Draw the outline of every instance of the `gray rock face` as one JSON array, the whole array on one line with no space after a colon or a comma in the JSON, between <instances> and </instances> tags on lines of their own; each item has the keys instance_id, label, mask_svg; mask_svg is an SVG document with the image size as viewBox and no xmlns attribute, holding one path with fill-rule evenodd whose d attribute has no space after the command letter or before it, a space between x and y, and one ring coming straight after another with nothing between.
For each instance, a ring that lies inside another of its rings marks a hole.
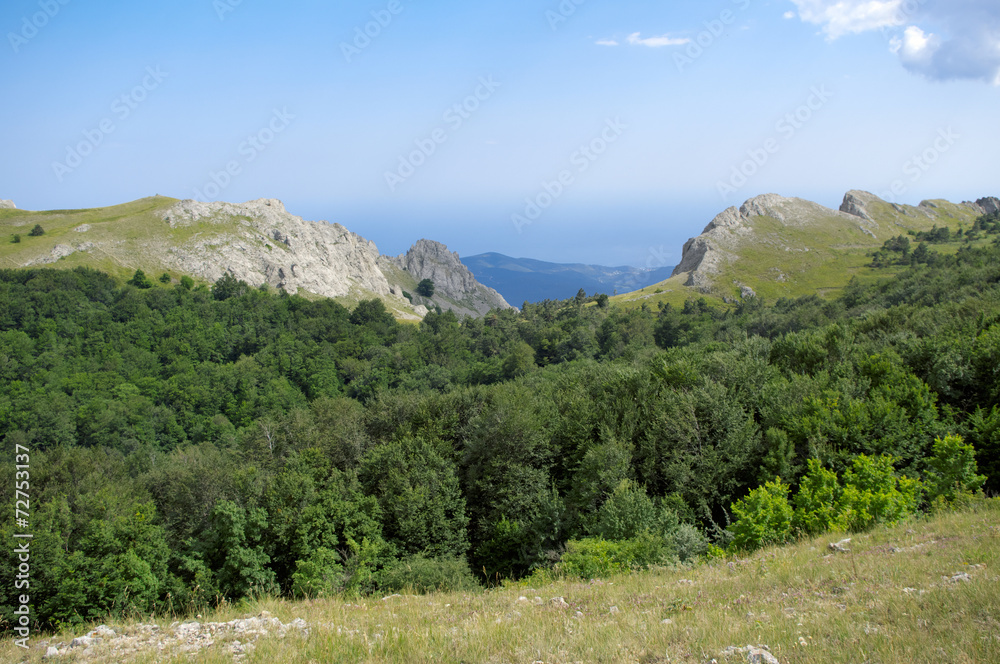
<instances>
[{"instance_id":1,"label":"gray rock face","mask_svg":"<svg viewBox=\"0 0 1000 664\"><path fill-rule=\"evenodd\" d=\"M507 309L511 307L498 292L479 283L468 268L462 263L458 254L450 251L445 245L431 240L421 239L410 248L406 254L393 258L382 258L386 261L407 272L418 282L424 279L431 279L435 285L435 294L432 301L443 309L454 311L459 316L465 315L478 317L495 308Z\"/></svg>"},{"instance_id":2,"label":"gray rock face","mask_svg":"<svg viewBox=\"0 0 1000 664\"><path fill-rule=\"evenodd\" d=\"M993 197L985 197L987 198L982 198L976 201L974 205L978 207L982 212L984 214L992 214L1000 211L1000 199Z\"/></svg>"},{"instance_id":3,"label":"gray rock face","mask_svg":"<svg viewBox=\"0 0 1000 664\"><path fill-rule=\"evenodd\" d=\"M681 261L674 270L672 276L687 273L688 278L684 285L708 292L722 267L738 258L734 251L743 239L754 235L753 220L760 217L771 217L786 226L803 226L834 217L857 220L843 212L835 211L815 203L797 198L787 198L774 194L766 194L748 200L739 208L731 207L716 216L705 228L700 236L690 239L684 246Z\"/></svg>"},{"instance_id":4,"label":"gray rock face","mask_svg":"<svg viewBox=\"0 0 1000 664\"><path fill-rule=\"evenodd\" d=\"M326 297L343 297L359 290L385 297L391 296L389 285L377 264L379 255L375 245L338 224L306 221L287 212L280 200L260 199L242 204L196 202L192 200L181 201L165 212L163 218L173 229L198 223L239 223L239 232L220 239L217 235L201 241L196 237L182 245L168 248L169 260L177 270L215 281L226 272L253 285L265 283L294 294L301 289Z\"/></svg>"},{"instance_id":5,"label":"gray rock face","mask_svg":"<svg viewBox=\"0 0 1000 664\"><path fill-rule=\"evenodd\" d=\"M16 209L16 205L10 200L0 200L0 209Z\"/></svg>"}]
</instances>

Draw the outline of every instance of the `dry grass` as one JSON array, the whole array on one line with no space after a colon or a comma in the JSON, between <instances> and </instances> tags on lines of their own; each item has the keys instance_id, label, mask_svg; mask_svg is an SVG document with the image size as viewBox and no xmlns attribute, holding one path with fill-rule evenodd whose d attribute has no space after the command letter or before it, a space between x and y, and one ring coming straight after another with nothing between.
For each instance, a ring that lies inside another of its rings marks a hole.
<instances>
[{"instance_id":1,"label":"dry grass","mask_svg":"<svg viewBox=\"0 0 1000 664\"><path fill-rule=\"evenodd\" d=\"M266 600L226 609L203 620L222 621L268 611L286 623L300 616L310 624L309 635L261 639L242 662L322 663L331 662L547 662L679 662L742 661L740 657L725 658L720 652L730 645L766 644L781 662L1000 662L1000 591L997 574L1000 550L1000 509L993 500L967 512L945 514L853 538L850 554L831 554L826 546L839 537L829 536L690 569L663 570L590 582L558 581L532 588L523 583L481 593L293 602ZM130 661L233 662L222 641L195 655L150 651ZM19 652L8 641L0 650L2 661L19 661ZM26 661L39 662L44 651L42 640L34 639L35 649ZM98 652L89 661L116 661L120 658ZM53 643L73 638L66 633L45 639ZM565 597L567 608L551 602L554 597ZM57 661L82 661L74 653Z\"/></svg>"}]
</instances>

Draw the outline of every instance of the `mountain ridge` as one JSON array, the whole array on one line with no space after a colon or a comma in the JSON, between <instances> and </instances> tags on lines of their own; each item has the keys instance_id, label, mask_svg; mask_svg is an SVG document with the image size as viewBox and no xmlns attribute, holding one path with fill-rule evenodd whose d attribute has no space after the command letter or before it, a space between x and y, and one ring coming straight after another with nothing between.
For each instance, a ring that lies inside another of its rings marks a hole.
<instances>
[{"instance_id":1,"label":"mountain ridge","mask_svg":"<svg viewBox=\"0 0 1000 664\"><path fill-rule=\"evenodd\" d=\"M668 280L615 299L622 303L656 301L679 304L692 297L708 297L733 302L760 294L775 298L832 292L844 287L852 277L872 277L870 255L891 237L929 230L936 225L958 229L972 224L978 216L1000 210L1000 199L990 196L957 204L942 200L926 200L915 206L890 203L866 191L852 190L846 193L840 208L835 210L805 199L765 194L748 199L740 206L727 208L714 217L700 234L685 242L680 262Z\"/></svg>"},{"instance_id":2,"label":"mountain ridge","mask_svg":"<svg viewBox=\"0 0 1000 664\"><path fill-rule=\"evenodd\" d=\"M124 276L138 268L155 275L163 272L176 279L183 274L211 283L227 273L252 285L267 285L293 294L302 293L342 300L349 304L374 297L382 299L393 314L402 319L419 320L432 308L455 311L457 315L480 316L493 308L510 308L498 293L479 284L468 272L460 278L447 278L465 269L456 253L452 256L444 245L416 244L410 251L414 261L443 278L432 297L415 302L409 293L421 279L379 253L375 244L338 223L308 221L287 211L281 200L264 198L238 204L222 202L210 203L156 196L111 207L79 210L37 211L18 210L11 204L0 209L0 226L15 234L38 223L46 230L45 235L1 246L0 267L24 267L48 265L94 267Z\"/></svg>"}]
</instances>

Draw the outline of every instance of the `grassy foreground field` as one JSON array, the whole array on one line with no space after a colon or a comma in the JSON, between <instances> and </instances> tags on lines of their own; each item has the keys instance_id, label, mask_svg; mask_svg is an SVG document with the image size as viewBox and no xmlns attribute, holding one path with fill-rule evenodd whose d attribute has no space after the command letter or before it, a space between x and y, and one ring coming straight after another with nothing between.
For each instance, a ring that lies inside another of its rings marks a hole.
<instances>
[{"instance_id":1,"label":"grassy foreground field","mask_svg":"<svg viewBox=\"0 0 1000 664\"><path fill-rule=\"evenodd\" d=\"M518 584L474 594L443 594L292 602L270 600L230 607L199 618L197 626L161 617L155 630L149 620L108 624L119 636L44 658L48 646L65 646L87 630L35 638L27 656L8 639L0 649L0 662L159 662L163 661L303 663L350 662L548 662L746 662L748 655L725 650L728 646L766 645L779 662L1000 662L1000 504L994 499L959 513L946 513L853 537L846 552L833 553L828 545L843 538L833 535L692 568L667 569L590 582L558 581L543 585ZM208 625L250 617L231 628Z\"/></svg>"}]
</instances>

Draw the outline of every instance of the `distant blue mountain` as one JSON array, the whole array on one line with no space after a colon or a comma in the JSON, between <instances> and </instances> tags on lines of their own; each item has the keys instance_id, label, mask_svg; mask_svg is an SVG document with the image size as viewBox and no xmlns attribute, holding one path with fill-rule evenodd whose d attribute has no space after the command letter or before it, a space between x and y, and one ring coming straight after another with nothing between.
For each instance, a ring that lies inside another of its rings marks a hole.
<instances>
[{"instance_id":1,"label":"distant blue mountain","mask_svg":"<svg viewBox=\"0 0 1000 664\"><path fill-rule=\"evenodd\" d=\"M614 267L580 264L560 264L525 258L514 258L496 253L487 253L463 258L462 263L467 266L479 282L495 289L511 304L520 307L523 302L537 302L548 299L559 300L573 298L582 287L589 296L599 293L613 294L633 291L662 281L670 277L673 267L646 269L628 266Z\"/></svg>"}]
</instances>

